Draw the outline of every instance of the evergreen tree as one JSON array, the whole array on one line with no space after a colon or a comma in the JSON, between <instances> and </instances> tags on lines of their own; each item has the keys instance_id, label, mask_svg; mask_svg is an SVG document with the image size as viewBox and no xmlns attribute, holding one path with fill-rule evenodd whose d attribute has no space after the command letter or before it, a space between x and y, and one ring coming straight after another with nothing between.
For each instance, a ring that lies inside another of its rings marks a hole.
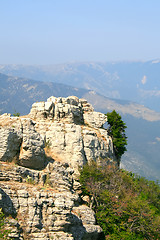
<instances>
[{"instance_id":1,"label":"evergreen tree","mask_svg":"<svg viewBox=\"0 0 160 240\"><path fill-rule=\"evenodd\" d=\"M110 113L109 112L105 115L107 116L107 121L109 125L108 130L109 135L112 137L114 149L115 154L118 160L119 165L121 157L127 149L126 148L127 142L127 138L125 133L126 125L122 120L120 115L114 110Z\"/></svg>"}]
</instances>

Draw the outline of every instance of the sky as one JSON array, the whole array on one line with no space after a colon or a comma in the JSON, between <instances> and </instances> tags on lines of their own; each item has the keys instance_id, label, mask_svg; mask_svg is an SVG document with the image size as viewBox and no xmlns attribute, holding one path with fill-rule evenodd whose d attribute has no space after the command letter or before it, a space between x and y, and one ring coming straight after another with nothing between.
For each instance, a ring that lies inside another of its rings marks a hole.
<instances>
[{"instance_id":1,"label":"sky","mask_svg":"<svg viewBox=\"0 0 160 240\"><path fill-rule=\"evenodd\" d=\"M71 62L96 61L106 62L107 61L135 61L139 60L144 61L160 58L160 0L0 0L0 64L55 64Z\"/></svg>"}]
</instances>

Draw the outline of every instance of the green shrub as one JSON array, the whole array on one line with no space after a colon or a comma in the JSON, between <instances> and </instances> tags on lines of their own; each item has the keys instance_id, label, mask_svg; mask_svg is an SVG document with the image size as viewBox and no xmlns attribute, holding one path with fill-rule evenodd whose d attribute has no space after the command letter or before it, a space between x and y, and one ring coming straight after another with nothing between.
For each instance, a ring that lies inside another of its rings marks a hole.
<instances>
[{"instance_id":1,"label":"green shrub","mask_svg":"<svg viewBox=\"0 0 160 240\"><path fill-rule=\"evenodd\" d=\"M20 115L20 113L15 111L16 112L12 115L15 117L19 117Z\"/></svg>"},{"instance_id":2,"label":"green shrub","mask_svg":"<svg viewBox=\"0 0 160 240\"><path fill-rule=\"evenodd\" d=\"M26 183L31 184L33 184L34 186L35 182L34 179L30 176L28 175L26 178Z\"/></svg>"},{"instance_id":3,"label":"green shrub","mask_svg":"<svg viewBox=\"0 0 160 240\"><path fill-rule=\"evenodd\" d=\"M83 170L81 170L80 178L80 182L82 187L82 194L90 196L90 205L93 209L95 211L98 224L102 227L107 239L149 239L151 240L156 239L160 239L160 186L156 183L152 181L149 181L134 174L126 171L107 167L108 166L97 166L96 163L93 163L89 166L88 164L84 166Z\"/></svg>"},{"instance_id":4,"label":"green shrub","mask_svg":"<svg viewBox=\"0 0 160 240\"><path fill-rule=\"evenodd\" d=\"M5 229L5 225L7 222L7 221L3 212L1 208L0 211L0 239L9 239L8 236L8 234L11 232L9 230Z\"/></svg>"}]
</instances>

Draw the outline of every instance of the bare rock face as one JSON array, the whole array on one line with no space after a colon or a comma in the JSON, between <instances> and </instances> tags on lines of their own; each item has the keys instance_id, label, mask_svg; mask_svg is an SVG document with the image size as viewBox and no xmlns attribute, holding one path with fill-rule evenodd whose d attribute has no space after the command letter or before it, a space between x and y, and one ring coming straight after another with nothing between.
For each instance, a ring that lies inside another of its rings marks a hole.
<instances>
[{"instance_id":1,"label":"bare rock face","mask_svg":"<svg viewBox=\"0 0 160 240\"><path fill-rule=\"evenodd\" d=\"M104 114L96 112L93 111L93 107L84 99L79 99L75 96L71 96L67 98L56 98L52 96L52 97L48 98L46 102L38 102L33 104L30 113L30 117L34 119L40 119L38 120L48 119L46 118L54 119L54 121L60 121L62 120L66 122L78 124L83 124L85 119L85 123L92 127L96 127L99 128L103 127L103 125L107 120L106 116Z\"/></svg>"},{"instance_id":2,"label":"bare rock face","mask_svg":"<svg viewBox=\"0 0 160 240\"><path fill-rule=\"evenodd\" d=\"M12 118L8 115L3 114L5 115L0 116L0 157L1 161L6 161L10 162L17 159L18 155L19 157L20 148L22 140L22 126L20 120L16 118Z\"/></svg>"},{"instance_id":3,"label":"bare rock face","mask_svg":"<svg viewBox=\"0 0 160 240\"><path fill-rule=\"evenodd\" d=\"M6 215L12 216L7 226L11 229L9 238L14 239L28 239L47 240L52 239L73 240L97 240L101 238L102 230L96 223L95 214L89 207L85 205L80 195L80 186L77 176L79 172L79 168L88 162L95 161L100 164L104 159L106 164L117 165L117 161L114 154L112 140L103 126L107 119L105 115L94 111L92 106L84 99L79 99L75 96L71 96L67 98L56 98L52 96L45 102L38 102L33 104L30 113L27 117L12 117L6 114L0 116L0 207Z\"/></svg>"},{"instance_id":4,"label":"bare rock face","mask_svg":"<svg viewBox=\"0 0 160 240\"><path fill-rule=\"evenodd\" d=\"M91 104L86 101L88 100L84 99L80 99L80 103L81 102L84 113L87 112L93 112L94 110Z\"/></svg>"},{"instance_id":5,"label":"bare rock face","mask_svg":"<svg viewBox=\"0 0 160 240\"><path fill-rule=\"evenodd\" d=\"M30 116L34 119L47 119L45 118L49 117L53 118L53 114L54 104L50 101L46 102L37 102L32 105L32 108L30 112Z\"/></svg>"},{"instance_id":6,"label":"bare rock face","mask_svg":"<svg viewBox=\"0 0 160 240\"><path fill-rule=\"evenodd\" d=\"M77 123L77 122L82 123L83 123L83 115L81 103L77 97L73 96L72 97L64 98L58 97L60 98L51 97L46 101L48 102L42 102L34 103L30 112L30 117L34 119L44 119L48 118L53 119L57 121L62 120Z\"/></svg>"},{"instance_id":7,"label":"bare rock face","mask_svg":"<svg viewBox=\"0 0 160 240\"><path fill-rule=\"evenodd\" d=\"M30 170L26 168L17 166L12 166L5 163L1 164L0 177L0 207L6 215L10 215L10 222L13 223L8 226L10 230L9 239L42 239L47 240L52 239L59 240L57 239L68 240L80 240L84 239L91 240L99 240L102 234L102 229L97 225L94 212L88 207L84 205L79 195L73 190L74 180L72 177L73 171L67 164L60 164L56 162L53 162L48 164L44 171ZM13 178L13 173L16 173L16 178Z\"/></svg>"},{"instance_id":8,"label":"bare rock face","mask_svg":"<svg viewBox=\"0 0 160 240\"><path fill-rule=\"evenodd\" d=\"M28 118L23 118L11 117L7 115L2 115L0 118L0 157L1 161L14 161L22 166L35 169L41 169L45 167L45 160L46 160L44 148L47 149L47 156L69 164L77 172L78 168L83 166L86 162L90 162L93 160L99 162L101 158L106 160L111 164L116 164L116 160L114 154L112 140L108 135L106 130L102 128L107 119L104 114L93 111L93 107L84 99L79 99L74 96L66 98L59 98L51 97L45 102L34 103Z\"/></svg>"},{"instance_id":9,"label":"bare rock face","mask_svg":"<svg viewBox=\"0 0 160 240\"><path fill-rule=\"evenodd\" d=\"M0 160L10 162L14 161L14 162L27 167L36 169L40 169L44 167L45 160L44 143L44 142L39 133L35 131L34 124L32 120L31 119L23 118L22 119L14 117L6 116L1 115L0 120Z\"/></svg>"},{"instance_id":10,"label":"bare rock face","mask_svg":"<svg viewBox=\"0 0 160 240\"><path fill-rule=\"evenodd\" d=\"M42 123L36 128L39 133L40 131L40 126L43 125L46 130L43 136L45 140L48 145L48 149L51 157L52 156L55 160L56 158L60 161L68 163L75 171L78 170L78 167L82 167L85 163L93 161L98 161L102 158L111 163L116 163L113 152L112 140L108 135L106 130L101 129L97 129L91 128L84 126L59 122L54 122L49 124L45 123Z\"/></svg>"},{"instance_id":11,"label":"bare rock face","mask_svg":"<svg viewBox=\"0 0 160 240\"><path fill-rule=\"evenodd\" d=\"M24 118L21 119L23 130L23 138L22 142L21 147L19 158L19 165L35 169L40 169L44 168L45 158L44 146L44 142L39 133L35 131L34 123L33 123L31 119L22 119Z\"/></svg>"},{"instance_id":12,"label":"bare rock face","mask_svg":"<svg viewBox=\"0 0 160 240\"><path fill-rule=\"evenodd\" d=\"M107 132L103 127L108 118L104 114L94 111L92 106L84 99L79 99L73 96L66 98L56 98L52 96L46 101L48 102L43 102L43 112L41 107L38 107L40 103L36 103L37 107L35 111L35 104L33 104L31 111L29 115L30 117L35 119L36 123L35 126L36 130L42 137L45 141L46 145L49 150L50 156L60 161L69 163L71 167L73 167L75 171L78 170L78 167L82 167L86 162L97 161L105 158L108 163L112 164L116 164L116 160L114 154L112 141ZM50 107L47 113L45 107L48 103ZM42 101L40 104L42 106ZM36 115L38 117L36 120Z\"/></svg>"},{"instance_id":13,"label":"bare rock face","mask_svg":"<svg viewBox=\"0 0 160 240\"><path fill-rule=\"evenodd\" d=\"M107 120L107 116L105 116L105 114L98 112L87 112L83 115L84 117L84 122L90 126L94 128L102 128L104 124L105 124Z\"/></svg>"}]
</instances>

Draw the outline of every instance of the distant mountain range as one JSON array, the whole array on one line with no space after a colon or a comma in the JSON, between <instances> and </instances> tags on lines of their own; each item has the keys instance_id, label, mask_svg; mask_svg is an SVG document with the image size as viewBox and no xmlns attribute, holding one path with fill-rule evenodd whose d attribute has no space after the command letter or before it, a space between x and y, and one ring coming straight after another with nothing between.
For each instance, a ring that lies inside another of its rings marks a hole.
<instances>
[{"instance_id":1,"label":"distant mountain range","mask_svg":"<svg viewBox=\"0 0 160 240\"><path fill-rule=\"evenodd\" d=\"M16 110L17 113L17 111L21 113L21 115L28 114L33 103L37 101L42 101L53 95L57 97L62 96L66 97L70 95L75 95L79 97L80 97L88 91L84 89L80 89L62 84L55 83L51 82L44 82L31 80L26 78L22 78L9 76L2 74L0 74L0 113L9 112L13 114Z\"/></svg>"},{"instance_id":2,"label":"distant mountain range","mask_svg":"<svg viewBox=\"0 0 160 240\"><path fill-rule=\"evenodd\" d=\"M152 60L154 61L140 62L110 62L106 63L96 62L71 63L55 65L38 66L34 65L29 66L23 65L0 65L0 72L5 74L33 79L41 81L62 83L73 86L79 88L84 88L89 90L93 90L104 96L108 97L113 98L124 100L124 99L139 103L157 111L160 112L160 60Z\"/></svg>"},{"instance_id":3,"label":"distant mountain range","mask_svg":"<svg viewBox=\"0 0 160 240\"><path fill-rule=\"evenodd\" d=\"M27 78L8 76L4 74L0 74L0 109L1 113L8 112L15 113L13 112L18 112L22 115L28 114L32 104L37 101L42 101L53 95L57 97L60 96L66 97L70 95L74 95L85 98L94 106L95 110L100 111L105 113L114 109L122 115L122 119L126 122L127 126L128 146L127 145L128 152L122 157L122 167L142 175L150 179L160 179L160 157L159 153L160 145L160 113L156 112L134 102L108 98L101 95L92 90L74 87L63 84L44 81L46 82L32 80Z\"/></svg>"}]
</instances>

